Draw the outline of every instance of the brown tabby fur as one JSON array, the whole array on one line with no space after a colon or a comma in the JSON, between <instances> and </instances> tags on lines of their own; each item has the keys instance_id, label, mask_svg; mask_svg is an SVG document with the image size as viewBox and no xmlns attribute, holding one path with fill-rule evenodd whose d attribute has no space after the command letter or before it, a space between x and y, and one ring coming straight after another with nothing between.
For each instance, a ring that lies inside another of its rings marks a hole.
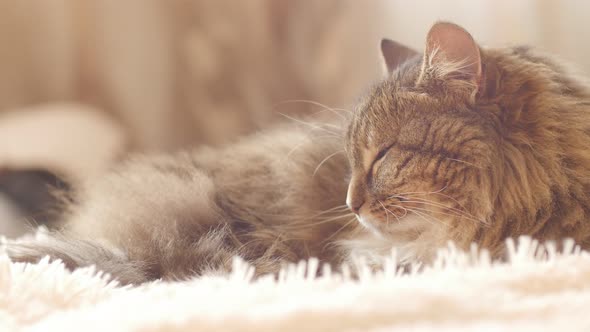
<instances>
[{"instance_id":1,"label":"brown tabby fur","mask_svg":"<svg viewBox=\"0 0 590 332\"><path fill-rule=\"evenodd\" d=\"M294 261L315 256L325 262L337 264L340 259L337 249L330 241L338 234L350 233L354 219L343 204L346 187L347 162L342 153L341 136L334 136L329 128L312 130L303 125L279 128L252 136L222 149L203 148L173 156L143 157L129 161L81 194L81 205L73 207L64 230L60 235L52 234L49 238L9 245L9 254L16 260L35 260L46 254L62 259L71 268L92 264L114 275L122 282L135 283L161 278L168 280L183 279L204 273L230 270L232 256L239 255L256 266L258 273L277 272L281 266L280 261Z\"/></svg>"},{"instance_id":2,"label":"brown tabby fur","mask_svg":"<svg viewBox=\"0 0 590 332\"><path fill-rule=\"evenodd\" d=\"M444 62L428 67L428 53L422 65L418 58L406 63L389 78L375 87L355 114L349 131L348 150L353 169L353 191L369 192L367 202L372 214L380 216L381 222L389 215L395 217L412 210L422 212L430 223L436 223L440 234L423 239L428 247L424 256L433 254L428 249L442 245L450 238L463 248L473 241L489 249L496 256L501 255L504 239L526 234L541 240L555 240L570 237L586 248L590 246L590 224L587 220L590 207L590 151L590 90L550 59L523 47L480 50L482 73L477 94L473 95L476 86L452 69L453 65ZM384 158L370 167L375 155L385 147L390 147Z\"/></svg>"},{"instance_id":3,"label":"brown tabby fur","mask_svg":"<svg viewBox=\"0 0 590 332\"><path fill-rule=\"evenodd\" d=\"M240 255L257 267L258 273L277 272L281 261L295 261L314 256L327 263L340 264L352 250L378 256L396 246L408 260L430 260L436 248L451 239L464 249L473 241L490 250L496 258L502 255L504 238L527 234L544 241L572 237L585 248L590 246L589 204L590 174L590 112L590 90L551 60L526 48L500 49L480 49L463 29L448 23L440 23L431 28L424 57L416 56L403 61L385 61L397 66L387 78L375 85L353 113L344 138L348 163L342 151L343 123L310 124L314 128L292 125L260 133L222 149L202 149L169 157L140 158L127 163L102 181L92 185L73 209L63 232L43 239L8 244L8 252L15 261L35 261L46 254L64 260L70 268L94 264L126 283L137 283L158 278L178 279L229 268L231 256ZM348 203L365 227L360 227L343 208L348 186ZM339 116L349 114L331 110Z\"/></svg>"}]
</instances>

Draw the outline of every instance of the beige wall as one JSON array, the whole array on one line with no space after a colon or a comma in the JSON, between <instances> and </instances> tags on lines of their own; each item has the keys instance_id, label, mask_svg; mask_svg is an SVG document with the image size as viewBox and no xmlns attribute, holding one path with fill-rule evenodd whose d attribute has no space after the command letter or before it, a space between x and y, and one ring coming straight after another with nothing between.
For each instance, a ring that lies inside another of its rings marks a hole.
<instances>
[{"instance_id":1,"label":"beige wall","mask_svg":"<svg viewBox=\"0 0 590 332\"><path fill-rule=\"evenodd\" d=\"M275 117L276 111L287 112L310 111L304 103L276 106L279 102L292 99L307 99L335 106L349 105L368 82L377 77L379 67L377 45L383 35L420 49L429 26L438 19L452 20L466 27L483 44L498 46L517 43L532 44L555 53L578 64L583 71L590 74L590 47L587 42L590 25L590 2L579 0L545 1L523 0L368 0L364 1L350 0L243 0L0 0L0 111L7 112L21 107L58 101L75 101L96 105L123 125L138 149L166 150L192 143L218 143L263 126Z\"/></svg>"},{"instance_id":2,"label":"beige wall","mask_svg":"<svg viewBox=\"0 0 590 332\"><path fill-rule=\"evenodd\" d=\"M274 117L275 111L287 112L310 109L309 105L301 103L276 106L279 102L292 99L305 99L336 105L348 103L366 81L374 77L376 71L374 50L376 29L365 24L378 16L377 6L364 6L361 2L348 0L303 1L275 0L241 1L237 0L0 0L0 111L8 111L34 104L65 100L89 103L101 108L126 126L137 149L165 150L196 142L215 143L227 141L265 125Z\"/></svg>"},{"instance_id":3,"label":"beige wall","mask_svg":"<svg viewBox=\"0 0 590 332\"><path fill-rule=\"evenodd\" d=\"M590 74L590 1L578 0L447 0L443 1L429 0L404 1L400 0L383 0L382 4L388 8L389 18L384 29L390 37L418 48L422 48L423 38L433 21L440 20L450 20L463 26L472 33L481 44L495 47L516 44L526 44L535 46L555 54L574 63L585 73Z\"/></svg>"}]
</instances>

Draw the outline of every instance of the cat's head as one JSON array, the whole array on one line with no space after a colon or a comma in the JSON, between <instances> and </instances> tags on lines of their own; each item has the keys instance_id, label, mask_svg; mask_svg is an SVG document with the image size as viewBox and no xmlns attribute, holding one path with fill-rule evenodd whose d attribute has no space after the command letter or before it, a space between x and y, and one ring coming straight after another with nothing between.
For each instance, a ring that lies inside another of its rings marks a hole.
<instances>
[{"instance_id":1,"label":"cat's head","mask_svg":"<svg viewBox=\"0 0 590 332\"><path fill-rule=\"evenodd\" d=\"M499 140L493 119L476 111L474 106L485 90L485 79L480 48L469 33L457 25L442 22L434 25L428 33L424 56L389 39L382 41L381 47L388 72L387 77L375 86L355 110L347 134L346 151L352 171L348 192L347 203L364 226L382 235L403 237L409 240L427 231L433 234L453 232L455 238L460 237L463 232L473 234L481 224L486 223L492 208L493 166L499 157L498 148Z\"/></svg>"}]
</instances>

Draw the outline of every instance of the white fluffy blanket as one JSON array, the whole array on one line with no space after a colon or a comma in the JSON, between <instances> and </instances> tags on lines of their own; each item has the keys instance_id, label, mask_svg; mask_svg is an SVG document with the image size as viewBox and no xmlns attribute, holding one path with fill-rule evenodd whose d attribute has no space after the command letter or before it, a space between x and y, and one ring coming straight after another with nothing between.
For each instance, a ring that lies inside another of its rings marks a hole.
<instances>
[{"instance_id":1,"label":"white fluffy blanket","mask_svg":"<svg viewBox=\"0 0 590 332\"><path fill-rule=\"evenodd\" d=\"M394 254L387 262L382 272L373 273L366 269L357 281L331 272L319 277L306 271L318 271L317 261L313 261L286 268L277 280L269 277L252 281L252 269L237 259L234 264L234 270L230 275L202 277L188 282L168 283L156 282L136 287L120 287L89 267L70 273L59 262L28 265L11 263L6 256L0 256L0 331L292 331L387 331L399 329L417 331L533 331L552 330L557 331L590 330L590 255L567 243L562 254L552 249L544 250L533 241L520 239L518 245L511 244L509 263L491 263L485 253L459 253L451 247L442 251L435 265L407 274L397 273Z\"/></svg>"}]
</instances>

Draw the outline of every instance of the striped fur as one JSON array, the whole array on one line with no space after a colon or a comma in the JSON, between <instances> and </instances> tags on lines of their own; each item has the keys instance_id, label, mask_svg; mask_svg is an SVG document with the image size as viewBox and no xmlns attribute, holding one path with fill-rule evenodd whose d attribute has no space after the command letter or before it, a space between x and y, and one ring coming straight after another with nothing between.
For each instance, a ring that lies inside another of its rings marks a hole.
<instances>
[{"instance_id":1,"label":"striped fur","mask_svg":"<svg viewBox=\"0 0 590 332\"><path fill-rule=\"evenodd\" d=\"M72 210L62 234L8 244L7 251L13 260L33 262L46 255L63 260L71 268L93 264L128 284L161 278L168 280L182 279L214 271L228 272L232 256L239 255L254 265L259 273L278 272L283 262L318 257L321 262L337 265L356 252L380 257L396 247L404 261L429 261L438 247L451 240L464 250L472 241L501 258L506 238L527 234L542 241L570 237L587 249L590 245L590 196L590 89L552 60L526 48L480 49L464 30L446 22L432 28L449 30L429 36L427 50L438 50L397 63L401 65L371 89L352 114L332 110L349 123L308 123L304 126L292 125L262 132L221 149L203 148L173 156L142 158L130 161L87 189ZM358 225L344 206L348 186L348 202L358 213ZM452 42L443 39L456 34L460 37Z\"/></svg>"},{"instance_id":2,"label":"striped fur","mask_svg":"<svg viewBox=\"0 0 590 332\"><path fill-rule=\"evenodd\" d=\"M448 63L450 58L434 64L430 53L424 58L417 56L372 88L354 114L347 136L347 152L353 168L353 180L349 194L353 200L365 201L359 215L369 227L392 239L405 238L407 243L417 248L416 256L425 259L432 256L432 250L450 239L466 249L472 241L488 249L497 257L502 257L504 238L527 234L543 241L569 237L586 247L590 247L590 196L590 89L553 60L524 47L505 49L482 49L475 47L481 59L481 77L477 80L456 71L463 67ZM451 26L457 34L468 33L458 27ZM415 223L416 215L425 222ZM447 50L434 48L438 54Z\"/></svg>"}]
</instances>

